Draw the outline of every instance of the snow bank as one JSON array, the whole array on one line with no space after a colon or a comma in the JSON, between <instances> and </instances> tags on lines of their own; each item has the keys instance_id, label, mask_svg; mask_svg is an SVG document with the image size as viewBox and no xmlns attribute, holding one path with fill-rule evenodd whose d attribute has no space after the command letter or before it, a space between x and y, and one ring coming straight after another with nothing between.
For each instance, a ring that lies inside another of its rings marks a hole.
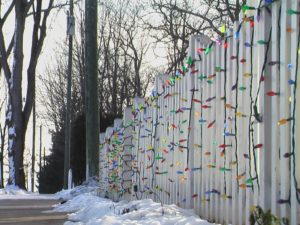
<instances>
[{"instance_id":1,"label":"snow bank","mask_svg":"<svg viewBox=\"0 0 300 225\"><path fill-rule=\"evenodd\" d=\"M85 182L81 185L76 187L76 188L68 190L63 190L59 192L58 192L54 195L59 199L65 200L69 200L79 195L86 193L93 193L96 195L97 190L99 187L99 183L95 180L92 178Z\"/></svg>"},{"instance_id":2,"label":"snow bank","mask_svg":"<svg viewBox=\"0 0 300 225\"><path fill-rule=\"evenodd\" d=\"M122 201L124 202L115 203L109 200L96 197L88 204L87 204L75 213L69 215L69 220L79 222L66 222L65 225L79 225L83 224L90 225L107 225L111 224L116 225L130 224L139 225L191 225L193 224L206 225L212 224L201 219L191 211L179 208L175 205L164 205L162 208L161 204L154 202L150 199L140 200L128 202Z\"/></svg>"},{"instance_id":3,"label":"snow bank","mask_svg":"<svg viewBox=\"0 0 300 225\"><path fill-rule=\"evenodd\" d=\"M68 199L68 201L62 204L56 206L56 208L52 211L61 212L74 212L69 215L69 221L64 224L67 225L111 225L109 224L118 225L128 224L137 225L190 225L194 224L205 225L211 225L206 221L201 219L190 210L181 209L175 205L165 205L161 206L161 204L155 202L150 199L138 200L129 202L123 201L116 203L110 200L96 196L96 186L82 185L72 190L59 192L56 196L61 198Z\"/></svg>"},{"instance_id":4,"label":"snow bank","mask_svg":"<svg viewBox=\"0 0 300 225\"><path fill-rule=\"evenodd\" d=\"M0 197L1 199L1 195L26 195L30 194L30 193L22 189L21 189L17 186L11 185L7 185L5 188L1 189L0 190Z\"/></svg>"},{"instance_id":5,"label":"snow bank","mask_svg":"<svg viewBox=\"0 0 300 225\"><path fill-rule=\"evenodd\" d=\"M62 204L57 205L55 209L52 211L59 212L72 212L77 211L83 208L86 208L92 205L93 205L94 202L101 202L102 199L96 196L91 193L83 193L66 202ZM104 199L103 203L105 200L111 202L110 200Z\"/></svg>"},{"instance_id":6,"label":"snow bank","mask_svg":"<svg viewBox=\"0 0 300 225\"><path fill-rule=\"evenodd\" d=\"M21 189L17 186L11 185L7 185L5 188L1 189L0 190L0 200L17 199L57 199L55 196L51 195L40 195L37 193L28 192L22 189Z\"/></svg>"},{"instance_id":7,"label":"snow bank","mask_svg":"<svg viewBox=\"0 0 300 225\"><path fill-rule=\"evenodd\" d=\"M64 223L64 225L121 225L125 224L130 225L192 225L211 225L211 223L201 219L191 210L187 210L180 208L175 205L162 205L150 199L139 200L127 202L128 201L114 202L108 199L99 197L97 191L100 185L94 180L91 180L71 190L64 190L56 194L56 197L67 200L65 203L57 205L53 211L58 212L69 212L69 221Z\"/></svg>"}]
</instances>

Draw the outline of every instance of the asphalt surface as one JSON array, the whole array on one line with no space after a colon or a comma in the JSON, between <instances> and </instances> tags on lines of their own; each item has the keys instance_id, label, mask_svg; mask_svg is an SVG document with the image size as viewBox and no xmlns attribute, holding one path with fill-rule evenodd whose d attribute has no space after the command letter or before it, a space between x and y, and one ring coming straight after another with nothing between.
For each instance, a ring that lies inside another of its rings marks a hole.
<instances>
[{"instance_id":1,"label":"asphalt surface","mask_svg":"<svg viewBox=\"0 0 300 225\"><path fill-rule=\"evenodd\" d=\"M54 200L31 200L27 199L25 200L0 200L0 225L6 224L9 225L41 225L62 225L67 219L67 215L64 213L58 213L46 212L52 210L52 206L60 201Z\"/></svg>"}]
</instances>

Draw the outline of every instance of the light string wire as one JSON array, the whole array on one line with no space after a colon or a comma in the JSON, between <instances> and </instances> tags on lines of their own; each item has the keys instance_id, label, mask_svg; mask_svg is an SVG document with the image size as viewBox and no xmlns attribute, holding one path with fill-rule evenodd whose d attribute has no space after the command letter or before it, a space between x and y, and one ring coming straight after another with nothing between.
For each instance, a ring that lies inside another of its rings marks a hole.
<instances>
[{"instance_id":1,"label":"light string wire","mask_svg":"<svg viewBox=\"0 0 300 225\"><path fill-rule=\"evenodd\" d=\"M254 131L253 122L251 122L253 114L253 97L252 93L253 87L253 54L254 34L254 26L251 30L251 41L250 60L250 72L251 76L250 85L250 109L248 135L248 142L249 140L248 147L249 145L248 149L249 157L251 154L251 141L252 143L252 150L254 161L254 165L256 176L256 180L259 190L259 182L257 168L257 162L255 150L254 145ZM249 159L249 176L251 180L253 179L251 171L252 171L251 166L251 159ZM252 186L252 192L253 190L253 184Z\"/></svg>"},{"instance_id":2,"label":"light string wire","mask_svg":"<svg viewBox=\"0 0 300 225\"><path fill-rule=\"evenodd\" d=\"M292 161L293 167L293 171L294 187L296 192L296 196L298 204L300 204L300 192L298 188L298 183L296 177L296 162L295 147L296 149L295 142L295 136L296 122L295 115L296 117L297 98L296 99L297 93L297 83L298 79L299 55L297 51L296 52L295 79L293 94L294 96L293 108L292 119L293 117L292 124L292 155L293 159ZM299 50L300 42L300 31L299 29L298 36L298 41L297 46Z\"/></svg>"},{"instance_id":3,"label":"light string wire","mask_svg":"<svg viewBox=\"0 0 300 225\"><path fill-rule=\"evenodd\" d=\"M236 177L240 176L239 175L239 168L238 159L239 161L238 152L238 148L237 131L237 112L239 104L238 102L239 92L237 91L235 91L235 97L236 102L235 113L235 150L235 161L237 162L236 165ZM238 61L240 53L239 51L240 45L240 41L238 37L236 40L236 60L235 58L236 64L236 77L235 88L236 90L239 80L239 69L240 71L239 65L239 61ZM237 32L239 32L243 23L243 20L239 25ZM238 179L237 178L236 181L238 187L239 183ZM239 188L238 191L240 190Z\"/></svg>"},{"instance_id":4,"label":"light string wire","mask_svg":"<svg viewBox=\"0 0 300 225\"><path fill-rule=\"evenodd\" d=\"M191 91L190 89L191 93L192 91L190 104L189 115L189 119L188 117L189 122L188 127L187 142L187 168L189 164L189 157L190 147L190 143L189 139L190 140L191 124L192 113L193 107L193 102L194 96L196 89L195 91L195 87L193 87Z\"/></svg>"},{"instance_id":5,"label":"light string wire","mask_svg":"<svg viewBox=\"0 0 300 225\"><path fill-rule=\"evenodd\" d=\"M227 48L228 47L224 48L224 83L223 90L224 88L224 106L227 104L227 87L226 89L227 83ZM226 129L227 109L228 108L224 107L224 135L223 140L223 144L226 145L226 135L225 137ZM223 173L224 185L224 192L226 196L226 173L225 175L226 170L225 169ZM224 154L223 167L226 168L226 153ZM227 43L227 36L225 39L225 43ZM225 152L225 147L224 150Z\"/></svg>"}]
</instances>

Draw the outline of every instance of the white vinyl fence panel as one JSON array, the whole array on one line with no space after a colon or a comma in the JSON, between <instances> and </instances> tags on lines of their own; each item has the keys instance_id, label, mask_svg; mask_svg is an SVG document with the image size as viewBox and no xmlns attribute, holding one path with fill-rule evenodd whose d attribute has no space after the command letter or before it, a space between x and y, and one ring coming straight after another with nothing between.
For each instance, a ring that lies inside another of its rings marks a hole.
<instances>
[{"instance_id":1,"label":"white vinyl fence panel","mask_svg":"<svg viewBox=\"0 0 300 225\"><path fill-rule=\"evenodd\" d=\"M164 204L176 204L181 207L191 208L202 217L210 221L226 224L250 224L249 218L256 206L269 210L280 219L286 219L292 224L300 224L300 139L299 40L299 1L249 1L249 7L244 6L239 20L232 29L228 29L221 40L212 41L203 36L191 36L186 65L170 75L163 74L157 76L151 96L145 99L136 97L133 101L133 106L125 109L123 121L119 120L115 121L114 128L108 128L105 134L101 134L100 161L100 175L101 189L113 200L151 198Z\"/></svg>"}]
</instances>

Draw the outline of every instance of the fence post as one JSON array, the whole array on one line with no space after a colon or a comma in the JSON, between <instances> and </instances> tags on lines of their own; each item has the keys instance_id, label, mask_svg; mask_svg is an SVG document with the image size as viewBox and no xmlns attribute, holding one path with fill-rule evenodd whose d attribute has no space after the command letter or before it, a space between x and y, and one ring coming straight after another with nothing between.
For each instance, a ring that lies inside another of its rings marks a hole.
<instances>
[{"instance_id":1,"label":"fence post","mask_svg":"<svg viewBox=\"0 0 300 225\"><path fill-rule=\"evenodd\" d=\"M114 158L115 162L114 168L116 180L116 190L115 194L114 199L118 201L119 200L122 198L123 194L122 184L121 180L122 172L122 160L121 158L123 154L122 143L123 143L123 139L122 124L123 120L118 118L117 118L115 119L114 120L114 129L113 136L112 147L114 152L115 160Z\"/></svg>"},{"instance_id":2,"label":"fence post","mask_svg":"<svg viewBox=\"0 0 300 225\"><path fill-rule=\"evenodd\" d=\"M100 137L99 144L100 142L99 153L99 176L100 188L102 191L103 194L107 189L107 187L106 183L107 183L105 178L107 177L107 172L106 149L104 146L105 146L105 133L100 133ZM104 197L103 195L102 197Z\"/></svg>"},{"instance_id":3,"label":"fence post","mask_svg":"<svg viewBox=\"0 0 300 225\"><path fill-rule=\"evenodd\" d=\"M104 147L106 152L107 160L107 178L106 176L107 184L107 196L111 198L112 198L112 191L113 191L112 187L113 187L111 183L112 183L111 179L112 169L113 171L112 165L110 162L111 159L112 161L111 152L112 150L110 146L111 144L111 137L113 133L113 127L109 127L106 129L105 136L105 143Z\"/></svg>"},{"instance_id":4,"label":"fence post","mask_svg":"<svg viewBox=\"0 0 300 225\"><path fill-rule=\"evenodd\" d=\"M186 207L189 208L193 208L194 205L191 197L194 193L194 178L193 174L192 169L194 166L194 159L193 155L194 147L194 140L195 118L195 108L193 107L193 103L192 99L194 95L195 91L191 91L195 89L194 75L191 72L192 68L189 68L189 73L187 79L188 80L187 87L188 94L187 97L187 102L190 103L190 108L191 112L190 113L191 117L189 119L190 126L188 128L188 144L187 142L188 148L188 163L187 167L189 170L187 174L187 180L186 185L187 183L186 200ZM195 57L195 50L196 36L191 36L189 40L189 46L188 57L191 57L194 61Z\"/></svg>"},{"instance_id":5,"label":"fence post","mask_svg":"<svg viewBox=\"0 0 300 225\"><path fill-rule=\"evenodd\" d=\"M289 76L288 78L289 71L287 66L290 62L290 53L291 49L289 37L290 37L286 30L290 26L290 22L288 19L287 11L290 7L290 1L286 0L287 1L281 1L281 18L280 23L281 31L285 31L280 33L280 46L281 50L280 55L281 62L280 63L280 96L279 94L280 108L279 114L280 119L289 118L290 116L290 104L288 99L290 95L290 89L288 84ZM280 137L280 179L280 199L285 200L289 200L289 192L290 176L286 176L289 174L290 168L289 160L284 160L284 155L290 153L291 146L290 143L290 124L288 124L279 127ZM281 217L287 217L290 207L288 204L280 204L280 212Z\"/></svg>"},{"instance_id":6,"label":"fence post","mask_svg":"<svg viewBox=\"0 0 300 225\"><path fill-rule=\"evenodd\" d=\"M133 132L132 125L133 127L132 114L132 108L130 107L126 107L123 112L123 118L124 134L123 153L122 157L123 163L122 181L122 185L125 190L124 200L131 200L132 177L132 172L133 174L132 167L132 146Z\"/></svg>"},{"instance_id":7,"label":"fence post","mask_svg":"<svg viewBox=\"0 0 300 225\"><path fill-rule=\"evenodd\" d=\"M270 109L272 113L271 134L272 139L270 144L272 145L270 150L271 154L271 175L270 173L271 181L271 191L270 196L271 200L270 205L271 203L271 211L273 215L278 215L279 209L277 202L279 198L280 179L279 178L280 172L278 166L280 163L279 159L280 159L278 152L280 151L279 146L279 128L276 122L280 120L279 115L279 98L272 98L271 100L272 108ZM278 26L278 17L280 17L279 11L281 2L274 2L272 8L272 37L270 46L272 50L272 56L271 61L279 61L280 57L280 51L278 47L280 45L279 34L280 30ZM271 69L272 78L271 83L271 90L278 91L280 90L279 87L280 76L279 71L279 66L273 66Z\"/></svg>"},{"instance_id":8,"label":"fence post","mask_svg":"<svg viewBox=\"0 0 300 225\"><path fill-rule=\"evenodd\" d=\"M133 160L133 170L134 172L132 182L133 182L133 186L137 184L138 190L139 191L135 194L136 198L141 198L142 196L142 187L141 178L142 178L140 173L141 171L141 165L140 158L142 157L140 151L139 152L140 146L140 137L141 127L143 119L144 105L144 99L139 97L135 97L133 100L134 117L133 118L134 122L133 131L133 146L134 146L132 150Z\"/></svg>"}]
</instances>

